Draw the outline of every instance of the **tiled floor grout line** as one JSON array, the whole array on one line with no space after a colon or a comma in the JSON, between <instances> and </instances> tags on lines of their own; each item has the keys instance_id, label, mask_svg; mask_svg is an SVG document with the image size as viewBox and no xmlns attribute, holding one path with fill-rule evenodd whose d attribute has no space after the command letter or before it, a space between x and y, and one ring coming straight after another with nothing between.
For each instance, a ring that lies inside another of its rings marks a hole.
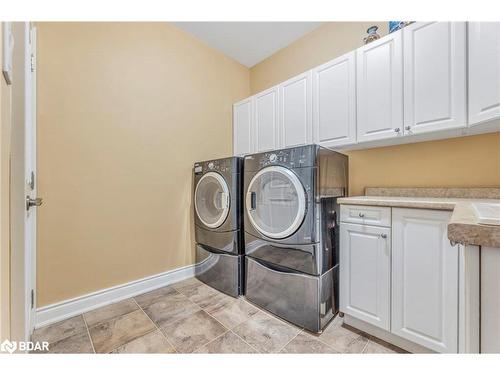
<instances>
[{"instance_id":1,"label":"tiled floor grout line","mask_svg":"<svg viewBox=\"0 0 500 375\"><path fill-rule=\"evenodd\" d=\"M94 352L94 354L97 354L97 352L96 352L92 338L90 334L90 332L87 321L86 320L84 314L82 314L82 318L84 321L86 328L87 332L92 348Z\"/></svg>"},{"instance_id":2,"label":"tiled floor grout line","mask_svg":"<svg viewBox=\"0 0 500 375\"><path fill-rule=\"evenodd\" d=\"M367 337L367 341L361 352L363 354L368 354L366 353L365 352L370 342L370 339L368 338Z\"/></svg>"},{"instance_id":3,"label":"tiled floor grout line","mask_svg":"<svg viewBox=\"0 0 500 375\"><path fill-rule=\"evenodd\" d=\"M242 337L236 332L233 329L245 323L246 322L243 322L234 327L230 331L233 333L249 346L257 352L257 353L262 354L266 354L268 353L263 353L255 347L249 343Z\"/></svg>"},{"instance_id":4,"label":"tiled floor grout line","mask_svg":"<svg viewBox=\"0 0 500 375\"><path fill-rule=\"evenodd\" d=\"M171 346L174 349L175 353L178 353L177 349L175 347L168 338L166 334L163 331L149 316L144 310L138 303L133 296L132 298L138 307L147 317L152 323L159 331L160 333L166 340ZM144 335L151 333L152 332L149 332Z\"/></svg>"},{"instance_id":5,"label":"tiled floor grout line","mask_svg":"<svg viewBox=\"0 0 500 375\"><path fill-rule=\"evenodd\" d=\"M211 340L197 348L192 352L190 353L195 353L200 349L204 347L217 339L222 336L229 332L231 330L227 329L224 325L224 328L226 328L226 331L225 331L221 334L217 336Z\"/></svg>"},{"instance_id":6,"label":"tiled floor grout line","mask_svg":"<svg viewBox=\"0 0 500 375\"><path fill-rule=\"evenodd\" d=\"M283 345L276 353L281 353L282 350L285 349L286 346L292 341L296 338L297 338L300 333L303 332L304 329L299 329L299 330L296 335Z\"/></svg>"},{"instance_id":7,"label":"tiled floor grout line","mask_svg":"<svg viewBox=\"0 0 500 375\"><path fill-rule=\"evenodd\" d=\"M192 299L174 286L176 284L172 284L171 287L178 293L186 298L192 303L199 307L201 311L203 311L208 315L215 320L225 328L224 332L208 342L202 345L194 351L198 350L206 345L207 345L218 338L230 331L231 330L227 327L204 308L199 304L192 300ZM170 343L165 333L161 330L160 330L167 340ZM205 284L201 283L200 285L207 285ZM134 300L137 305L137 301Z\"/></svg>"},{"instance_id":8,"label":"tiled floor grout line","mask_svg":"<svg viewBox=\"0 0 500 375\"><path fill-rule=\"evenodd\" d=\"M232 332L242 339L244 343L248 345L252 348L255 349L249 344L239 336L235 333L228 327L225 325L209 312L202 307L197 303L191 300L192 299L176 289L179 293L183 295L189 300L193 303L197 305L203 311L220 324L226 329L226 331L220 335L211 340L205 344L196 349L197 350L198 350L209 344L225 334L229 332ZM231 303L236 303L237 301L237 297L236 299Z\"/></svg>"}]
</instances>

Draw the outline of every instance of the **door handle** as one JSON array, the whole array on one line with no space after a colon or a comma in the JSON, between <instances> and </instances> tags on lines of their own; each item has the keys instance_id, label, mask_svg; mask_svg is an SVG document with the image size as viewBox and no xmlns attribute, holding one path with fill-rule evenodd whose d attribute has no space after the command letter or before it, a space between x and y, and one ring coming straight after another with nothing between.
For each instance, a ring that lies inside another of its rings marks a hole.
<instances>
[{"instance_id":1,"label":"door handle","mask_svg":"<svg viewBox=\"0 0 500 375\"><path fill-rule=\"evenodd\" d=\"M256 208L256 194L255 192L251 192L250 202L250 206L252 210L255 210Z\"/></svg>"},{"instance_id":2,"label":"door handle","mask_svg":"<svg viewBox=\"0 0 500 375\"><path fill-rule=\"evenodd\" d=\"M43 203L43 199L41 198L31 198L28 194L26 197L26 210L27 210L31 209L29 208L34 206L36 207L41 206Z\"/></svg>"}]
</instances>

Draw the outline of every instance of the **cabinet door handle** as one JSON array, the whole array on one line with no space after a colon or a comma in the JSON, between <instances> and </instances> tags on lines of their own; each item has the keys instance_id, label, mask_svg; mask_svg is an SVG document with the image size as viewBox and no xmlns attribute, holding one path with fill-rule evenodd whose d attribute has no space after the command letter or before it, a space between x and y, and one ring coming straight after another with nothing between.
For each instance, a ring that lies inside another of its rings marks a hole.
<instances>
[{"instance_id":1,"label":"cabinet door handle","mask_svg":"<svg viewBox=\"0 0 500 375\"><path fill-rule=\"evenodd\" d=\"M366 214L360 213L357 215L361 218L363 218L365 215Z\"/></svg>"},{"instance_id":2,"label":"cabinet door handle","mask_svg":"<svg viewBox=\"0 0 500 375\"><path fill-rule=\"evenodd\" d=\"M380 237L384 239L388 238L387 237L387 234L381 234Z\"/></svg>"},{"instance_id":3,"label":"cabinet door handle","mask_svg":"<svg viewBox=\"0 0 500 375\"><path fill-rule=\"evenodd\" d=\"M400 131L400 128L398 128L400 127L396 128L393 130L397 133L401 132Z\"/></svg>"}]
</instances>

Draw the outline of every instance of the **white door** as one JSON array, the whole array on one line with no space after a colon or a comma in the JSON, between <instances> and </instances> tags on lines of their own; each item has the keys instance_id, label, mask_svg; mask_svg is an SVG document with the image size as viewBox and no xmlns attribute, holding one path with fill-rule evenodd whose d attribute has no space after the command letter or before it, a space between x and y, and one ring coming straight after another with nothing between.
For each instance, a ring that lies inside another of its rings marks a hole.
<instances>
[{"instance_id":1,"label":"white door","mask_svg":"<svg viewBox=\"0 0 500 375\"><path fill-rule=\"evenodd\" d=\"M466 22L418 22L403 28L404 44L404 103L405 133L414 134L446 129L466 127Z\"/></svg>"},{"instance_id":2,"label":"white door","mask_svg":"<svg viewBox=\"0 0 500 375\"><path fill-rule=\"evenodd\" d=\"M332 147L356 143L356 109L355 52L351 52L318 67L313 70L313 128L314 142L325 147Z\"/></svg>"},{"instance_id":3,"label":"white door","mask_svg":"<svg viewBox=\"0 0 500 375\"><path fill-rule=\"evenodd\" d=\"M254 148L254 152L260 152L278 149L279 147L278 100L278 87L274 87L254 95L254 128L254 135L255 139Z\"/></svg>"},{"instance_id":4,"label":"white door","mask_svg":"<svg viewBox=\"0 0 500 375\"><path fill-rule=\"evenodd\" d=\"M13 59L12 105L12 136L10 185L11 197L11 257L10 261L11 273L11 339L16 341L29 340L34 325L36 302L35 290L36 222L36 186L35 182L36 162L36 133L35 87L34 54L36 50L36 35L29 22L14 22L13 27L14 44Z\"/></svg>"},{"instance_id":5,"label":"white door","mask_svg":"<svg viewBox=\"0 0 500 375\"><path fill-rule=\"evenodd\" d=\"M254 136L252 116L253 116L252 105L252 98L248 98L233 105L233 153L237 156L242 156L253 152L253 141Z\"/></svg>"},{"instance_id":6,"label":"white door","mask_svg":"<svg viewBox=\"0 0 500 375\"><path fill-rule=\"evenodd\" d=\"M458 349L458 272L459 251L457 247L452 247L447 237L447 228L452 212L431 210L394 208L392 218L392 234L393 238L392 253L392 310L391 331L395 334L438 352L456 353Z\"/></svg>"},{"instance_id":7,"label":"white door","mask_svg":"<svg viewBox=\"0 0 500 375\"><path fill-rule=\"evenodd\" d=\"M402 32L395 32L358 49L356 58L357 70L357 141L360 142L395 137L403 134L403 89L402 85L403 75Z\"/></svg>"},{"instance_id":8,"label":"white door","mask_svg":"<svg viewBox=\"0 0 500 375\"><path fill-rule=\"evenodd\" d=\"M312 143L312 87L311 72L309 71L279 85L280 95L280 110L281 146L285 148Z\"/></svg>"},{"instance_id":9,"label":"white door","mask_svg":"<svg viewBox=\"0 0 500 375\"><path fill-rule=\"evenodd\" d=\"M340 223L340 310L345 313L386 330L390 330L390 287L391 241L390 228L377 227L354 224Z\"/></svg>"},{"instance_id":10,"label":"white door","mask_svg":"<svg viewBox=\"0 0 500 375\"><path fill-rule=\"evenodd\" d=\"M470 22L468 30L469 62L469 124L472 125L500 117L500 22Z\"/></svg>"},{"instance_id":11,"label":"white door","mask_svg":"<svg viewBox=\"0 0 500 375\"><path fill-rule=\"evenodd\" d=\"M37 198L36 167L36 28L31 26L30 23L26 23L26 57L28 61L26 65L26 114L25 151L26 157L25 161L26 185L26 198L27 200L25 242L27 256L26 261L27 272L26 277L26 292L28 296L27 316L28 318L28 333L32 333L35 325L36 303L36 213L37 206L42 204L41 198Z\"/></svg>"}]
</instances>

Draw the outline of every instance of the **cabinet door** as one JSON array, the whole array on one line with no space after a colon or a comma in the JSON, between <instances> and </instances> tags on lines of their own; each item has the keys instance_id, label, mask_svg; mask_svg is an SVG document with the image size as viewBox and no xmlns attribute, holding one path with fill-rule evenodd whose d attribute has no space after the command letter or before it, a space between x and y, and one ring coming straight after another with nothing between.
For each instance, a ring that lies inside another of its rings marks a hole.
<instances>
[{"instance_id":1,"label":"cabinet door","mask_svg":"<svg viewBox=\"0 0 500 375\"><path fill-rule=\"evenodd\" d=\"M375 227L353 224L341 223L340 228L340 310L345 313L386 330L390 330L390 283L391 239L390 228Z\"/></svg>"},{"instance_id":2,"label":"cabinet door","mask_svg":"<svg viewBox=\"0 0 500 375\"><path fill-rule=\"evenodd\" d=\"M402 36L401 32L395 32L358 49L356 58L357 70L357 138L358 142L389 138L402 135L403 121L403 89L402 85L403 75Z\"/></svg>"},{"instance_id":3,"label":"cabinet door","mask_svg":"<svg viewBox=\"0 0 500 375\"><path fill-rule=\"evenodd\" d=\"M313 70L313 133L315 142L325 147L332 147L355 143L356 139L356 98L355 75L355 52L351 52L333 60Z\"/></svg>"},{"instance_id":4,"label":"cabinet door","mask_svg":"<svg viewBox=\"0 0 500 375\"><path fill-rule=\"evenodd\" d=\"M307 144L312 142L312 95L311 72L309 71L280 84L280 108L281 136L281 147L289 147Z\"/></svg>"},{"instance_id":5,"label":"cabinet door","mask_svg":"<svg viewBox=\"0 0 500 375\"><path fill-rule=\"evenodd\" d=\"M405 133L418 133L462 127L466 127L466 26L464 22L417 22L403 29L404 43L404 103Z\"/></svg>"},{"instance_id":6,"label":"cabinet door","mask_svg":"<svg viewBox=\"0 0 500 375\"><path fill-rule=\"evenodd\" d=\"M469 45L469 124L472 125L489 120L500 117L500 22L470 22L468 31Z\"/></svg>"},{"instance_id":7,"label":"cabinet door","mask_svg":"<svg viewBox=\"0 0 500 375\"><path fill-rule=\"evenodd\" d=\"M447 236L447 225L451 216L450 211L441 211L417 209L404 209L394 208L392 215L392 234L393 238L392 255L392 312L391 331L395 334L438 352L456 353L458 349L458 271L459 249L451 246Z\"/></svg>"},{"instance_id":8,"label":"cabinet door","mask_svg":"<svg viewBox=\"0 0 500 375\"><path fill-rule=\"evenodd\" d=\"M248 98L233 105L233 151L234 155L240 156L254 152L253 151L253 144L254 136L252 116L252 99Z\"/></svg>"},{"instance_id":9,"label":"cabinet door","mask_svg":"<svg viewBox=\"0 0 500 375\"><path fill-rule=\"evenodd\" d=\"M254 95L255 117L255 152L261 152L271 150L279 149L278 107L278 90L277 86Z\"/></svg>"}]
</instances>

